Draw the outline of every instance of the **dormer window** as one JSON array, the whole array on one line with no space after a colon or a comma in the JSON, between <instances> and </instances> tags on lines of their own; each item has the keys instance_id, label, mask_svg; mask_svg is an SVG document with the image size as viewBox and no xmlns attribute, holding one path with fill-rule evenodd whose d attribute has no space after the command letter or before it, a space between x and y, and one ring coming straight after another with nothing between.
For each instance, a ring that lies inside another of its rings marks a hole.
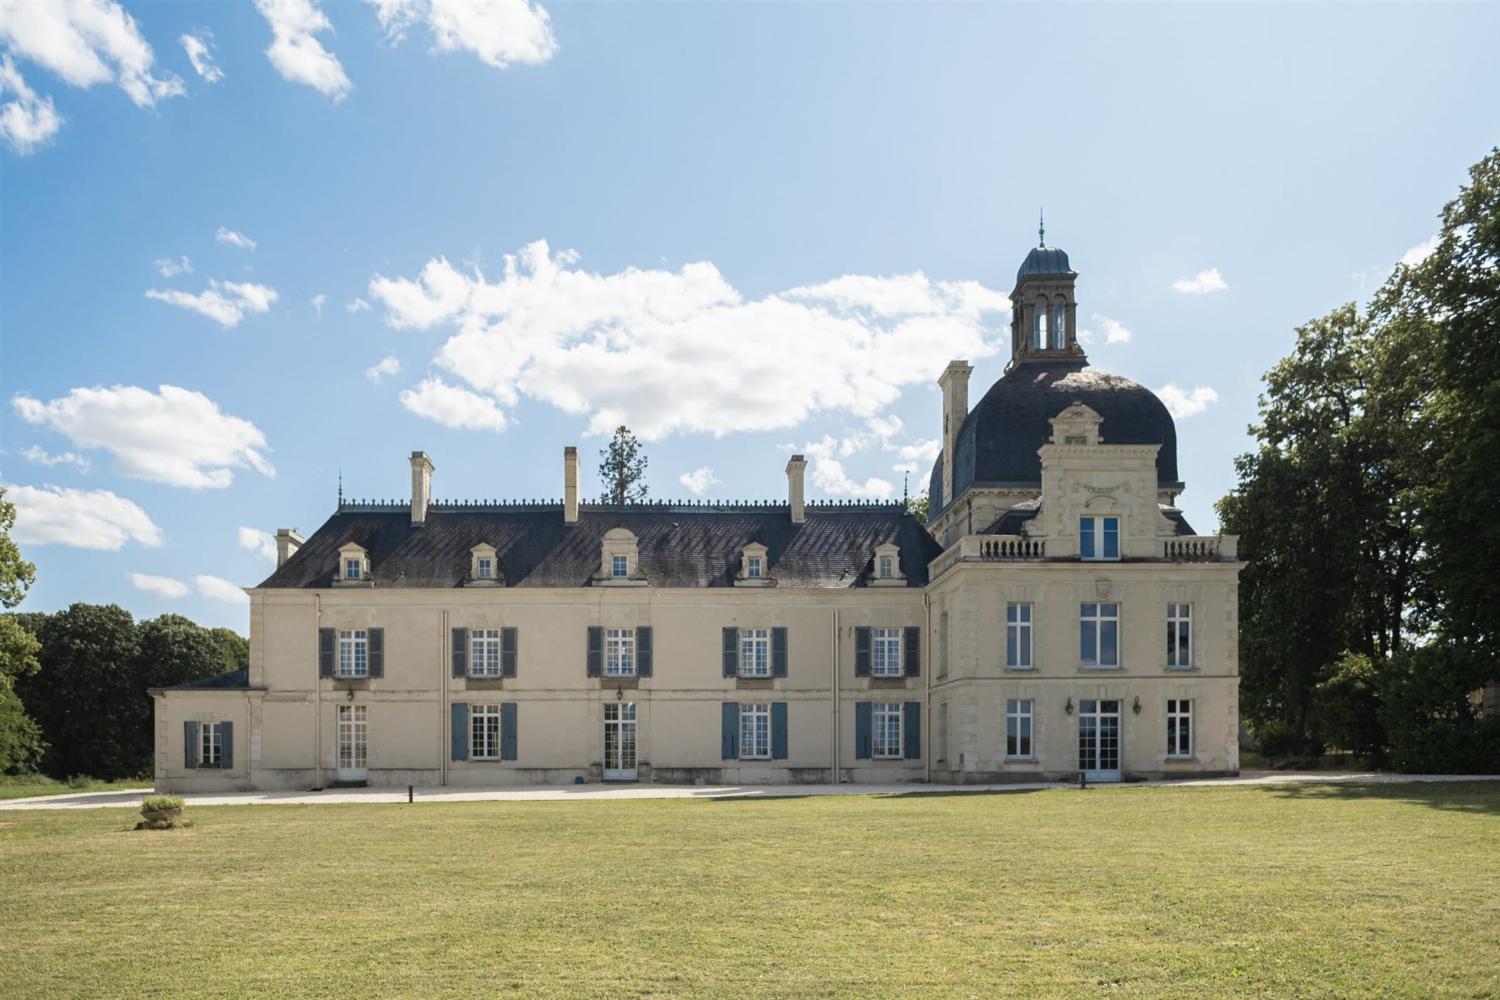
<instances>
[{"instance_id":1,"label":"dormer window","mask_svg":"<svg viewBox=\"0 0 1500 1000\"><path fill-rule=\"evenodd\" d=\"M494 578L493 569L493 560L485 557L476 558L475 573L475 579L490 580Z\"/></svg>"},{"instance_id":2,"label":"dormer window","mask_svg":"<svg viewBox=\"0 0 1500 1000\"><path fill-rule=\"evenodd\" d=\"M611 563L611 576L614 578L624 578L628 576L628 557L624 555L613 555Z\"/></svg>"},{"instance_id":3,"label":"dormer window","mask_svg":"<svg viewBox=\"0 0 1500 1000\"><path fill-rule=\"evenodd\" d=\"M761 556L749 556L746 560L746 577L750 579L760 579L763 575L763 561Z\"/></svg>"},{"instance_id":4,"label":"dormer window","mask_svg":"<svg viewBox=\"0 0 1500 1000\"><path fill-rule=\"evenodd\" d=\"M593 578L595 583L610 586L646 586L647 582L639 564L637 539L633 532L623 527L611 529L604 534L601 546L599 569Z\"/></svg>"},{"instance_id":5,"label":"dormer window","mask_svg":"<svg viewBox=\"0 0 1500 1000\"><path fill-rule=\"evenodd\" d=\"M344 568L343 579L351 581L361 580L362 560L358 558L346 558L344 561Z\"/></svg>"},{"instance_id":6,"label":"dormer window","mask_svg":"<svg viewBox=\"0 0 1500 1000\"><path fill-rule=\"evenodd\" d=\"M882 579L891 579L894 575L894 558L887 555L879 557L878 566L878 577Z\"/></svg>"},{"instance_id":7,"label":"dormer window","mask_svg":"<svg viewBox=\"0 0 1500 1000\"><path fill-rule=\"evenodd\" d=\"M870 586L905 586L905 580L901 570L899 548L896 544L888 542L877 546L874 551L869 583Z\"/></svg>"},{"instance_id":8,"label":"dormer window","mask_svg":"<svg viewBox=\"0 0 1500 1000\"><path fill-rule=\"evenodd\" d=\"M471 560L467 585L484 587L503 586L503 575L501 562L494 547L486 542L471 547L470 554Z\"/></svg>"},{"instance_id":9,"label":"dormer window","mask_svg":"<svg viewBox=\"0 0 1500 1000\"><path fill-rule=\"evenodd\" d=\"M1119 538L1119 518L1111 516L1085 516L1080 518L1079 541L1080 557L1084 560L1116 560L1120 559Z\"/></svg>"},{"instance_id":10,"label":"dormer window","mask_svg":"<svg viewBox=\"0 0 1500 1000\"><path fill-rule=\"evenodd\" d=\"M744 546L740 554L740 566L734 577L735 586L758 587L767 587L775 585L769 574L769 562L767 549L762 543L753 541Z\"/></svg>"},{"instance_id":11,"label":"dormer window","mask_svg":"<svg viewBox=\"0 0 1500 1000\"><path fill-rule=\"evenodd\" d=\"M350 541L339 549L337 566L333 581L335 586L369 586L373 584L368 555L363 547Z\"/></svg>"}]
</instances>

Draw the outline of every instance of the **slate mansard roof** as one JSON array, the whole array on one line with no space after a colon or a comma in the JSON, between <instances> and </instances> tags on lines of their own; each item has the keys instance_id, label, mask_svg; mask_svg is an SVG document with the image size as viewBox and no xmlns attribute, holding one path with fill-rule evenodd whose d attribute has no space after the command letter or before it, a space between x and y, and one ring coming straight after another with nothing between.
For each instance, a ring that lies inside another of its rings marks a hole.
<instances>
[{"instance_id":1,"label":"slate mansard roof","mask_svg":"<svg viewBox=\"0 0 1500 1000\"><path fill-rule=\"evenodd\" d=\"M604 533L625 527L637 536L639 567L648 585L660 587L725 587L733 585L745 546L757 542L767 547L767 575L780 587L849 588L868 584L875 546L889 542L899 545L901 569L910 587L927 583L927 564L941 552L937 543L900 504L807 504L805 524L792 524L787 505L583 505L577 524L564 523L562 504L501 504L489 506L439 503L429 506L425 526L413 527L406 504L348 504L340 507L260 588L331 588L341 547L352 542L367 550L374 587L441 588L462 586L469 579L471 548L484 543L495 547L507 587L587 587L600 568Z\"/></svg>"}]
</instances>

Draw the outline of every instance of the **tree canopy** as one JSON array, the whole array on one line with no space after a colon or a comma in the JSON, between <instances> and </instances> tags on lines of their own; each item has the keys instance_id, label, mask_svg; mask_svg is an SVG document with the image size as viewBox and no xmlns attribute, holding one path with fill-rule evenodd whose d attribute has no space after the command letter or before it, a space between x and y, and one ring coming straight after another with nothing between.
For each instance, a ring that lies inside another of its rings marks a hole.
<instances>
[{"instance_id":1,"label":"tree canopy","mask_svg":"<svg viewBox=\"0 0 1500 1000\"><path fill-rule=\"evenodd\" d=\"M608 446L600 452L601 460L599 476L605 492L604 497L607 503L622 504L644 501L649 494L644 478L648 460L642 451L639 442L628 427L620 424Z\"/></svg>"}]
</instances>

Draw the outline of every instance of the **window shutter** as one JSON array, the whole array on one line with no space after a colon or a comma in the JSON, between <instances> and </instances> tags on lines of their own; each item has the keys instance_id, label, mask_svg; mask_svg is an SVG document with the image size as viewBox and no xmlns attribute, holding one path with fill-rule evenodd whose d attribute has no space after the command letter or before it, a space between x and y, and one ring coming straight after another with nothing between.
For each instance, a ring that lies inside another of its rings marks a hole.
<instances>
[{"instance_id":1,"label":"window shutter","mask_svg":"<svg viewBox=\"0 0 1500 1000\"><path fill-rule=\"evenodd\" d=\"M771 754L773 760L784 760L788 757L787 702L773 702L771 706Z\"/></svg>"},{"instance_id":2,"label":"window shutter","mask_svg":"<svg viewBox=\"0 0 1500 1000\"><path fill-rule=\"evenodd\" d=\"M323 678L331 678L335 676L335 665L336 637L335 630L331 628L319 628L318 656L319 660L319 676Z\"/></svg>"},{"instance_id":3,"label":"window shutter","mask_svg":"<svg viewBox=\"0 0 1500 1000\"><path fill-rule=\"evenodd\" d=\"M722 727L721 746L721 759L737 759L739 755L738 746L739 706L737 702L723 702L721 708Z\"/></svg>"},{"instance_id":4,"label":"window shutter","mask_svg":"<svg viewBox=\"0 0 1500 1000\"><path fill-rule=\"evenodd\" d=\"M468 709L467 703L460 703L456 702L451 704L451 739L452 761L466 761L468 757L469 742Z\"/></svg>"},{"instance_id":5,"label":"window shutter","mask_svg":"<svg viewBox=\"0 0 1500 1000\"><path fill-rule=\"evenodd\" d=\"M738 629L734 627L723 627L722 632L722 668L723 676L731 678L738 675Z\"/></svg>"},{"instance_id":6,"label":"window shutter","mask_svg":"<svg viewBox=\"0 0 1500 1000\"><path fill-rule=\"evenodd\" d=\"M221 740L221 768L227 770L233 767L233 730L232 723L228 721L219 723Z\"/></svg>"},{"instance_id":7,"label":"window shutter","mask_svg":"<svg viewBox=\"0 0 1500 1000\"><path fill-rule=\"evenodd\" d=\"M602 672L603 648L603 628L599 626L590 626L587 630L587 677L600 677Z\"/></svg>"},{"instance_id":8,"label":"window shutter","mask_svg":"<svg viewBox=\"0 0 1500 1000\"><path fill-rule=\"evenodd\" d=\"M517 760L517 706L515 702L501 704L501 760L512 761Z\"/></svg>"},{"instance_id":9,"label":"window shutter","mask_svg":"<svg viewBox=\"0 0 1500 1000\"><path fill-rule=\"evenodd\" d=\"M788 675L788 632L786 627L773 627L771 635L773 676L785 679Z\"/></svg>"},{"instance_id":10,"label":"window shutter","mask_svg":"<svg viewBox=\"0 0 1500 1000\"><path fill-rule=\"evenodd\" d=\"M517 677L518 653L518 631L516 627L504 627L501 631L502 650L501 654L502 668L502 676L506 678L513 678Z\"/></svg>"},{"instance_id":11,"label":"window shutter","mask_svg":"<svg viewBox=\"0 0 1500 1000\"><path fill-rule=\"evenodd\" d=\"M904 738L904 755L906 759L911 760L921 759L921 703L912 701L904 704L903 734Z\"/></svg>"},{"instance_id":12,"label":"window shutter","mask_svg":"<svg viewBox=\"0 0 1500 1000\"><path fill-rule=\"evenodd\" d=\"M921 670L921 630L919 626L909 626L904 629L904 641L903 660L904 672L907 677L919 677Z\"/></svg>"},{"instance_id":13,"label":"window shutter","mask_svg":"<svg viewBox=\"0 0 1500 1000\"><path fill-rule=\"evenodd\" d=\"M856 702L854 706L855 710L855 759L860 760L868 760L872 758L871 738L872 724L872 703L866 702Z\"/></svg>"},{"instance_id":14,"label":"window shutter","mask_svg":"<svg viewBox=\"0 0 1500 1000\"><path fill-rule=\"evenodd\" d=\"M638 677L652 677L652 642L653 636L652 627L648 626L636 627L636 672Z\"/></svg>"},{"instance_id":15,"label":"window shutter","mask_svg":"<svg viewBox=\"0 0 1500 1000\"><path fill-rule=\"evenodd\" d=\"M368 677L373 678L383 678L383 628L371 628L367 630L368 638Z\"/></svg>"},{"instance_id":16,"label":"window shutter","mask_svg":"<svg viewBox=\"0 0 1500 1000\"><path fill-rule=\"evenodd\" d=\"M467 673L468 633L467 628L452 628L451 633L451 648L452 676L456 678L464 678Z\"/></svg>"},{"instance_id":17,"label":"window shutter","mask_svg":"<svg viewBox=\"0 0 1500 1000\"><path fill-rule=\"evenodd\" d=\"M870 677L871 661L871 628L867 626L857 626L855 630L855 677Z\"/></svg>"},{"instance_id":18,"label":"window shutter","mask_svg":"<svg viewBox=\"0 0 1500 1000\"><path fill-rule=\"evenodd\" d=\"M195 769L198 764L198 746L199 726L198 722L186 721L184 725L184 737L185 757L184 766L189 769Z\"/></svg>"}]
</instances>

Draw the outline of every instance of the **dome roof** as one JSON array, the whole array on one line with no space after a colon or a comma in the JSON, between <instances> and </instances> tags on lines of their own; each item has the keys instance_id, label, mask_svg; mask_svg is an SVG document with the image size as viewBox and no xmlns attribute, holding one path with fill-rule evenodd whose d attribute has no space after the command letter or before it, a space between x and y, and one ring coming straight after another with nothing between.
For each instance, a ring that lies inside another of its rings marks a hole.
<instances>
[{"instance_id":1,"label":"dome roof","mask_svg":"<svg viewBox=\"0 0 1500 1000\"><path fill-rule=\"evenodd\" d=\"M1072 273L1067 253L1062 248L1039 246L1030 250L1017 272L1017 283L1026 275L1064 275Z\"/></svg>"},{"instance_id":2,"label":"dome roof","mask_svg":"<svg viewBox=\"0 0 1500 1000\"><path fill-rule=\"evenodd\" d=\"M967 416L956 437L954 451L954 496L972 484L1039 486L1041 479L1040 447L1051 437L1050 419L1074 402L1083 402L1101 415L1100 439L1104 444L1160 444L1157 460L1158 483L1178 483L1175 425L1164 404L1148 389L1128 379L1088 366L1084 360L1052 360L1017 364L995 383ZM935 463L930 484L931 511L937 512L952 499L942 496L943 466L950 456L940 455Z\"/></svg>"}]
</instances>

